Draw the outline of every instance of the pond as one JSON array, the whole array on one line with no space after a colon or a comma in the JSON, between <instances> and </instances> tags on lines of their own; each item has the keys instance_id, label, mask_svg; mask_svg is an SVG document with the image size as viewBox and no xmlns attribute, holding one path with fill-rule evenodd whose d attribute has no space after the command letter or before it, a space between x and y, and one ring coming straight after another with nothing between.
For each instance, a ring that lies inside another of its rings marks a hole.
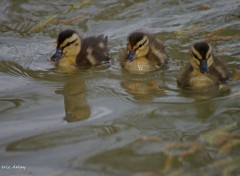
<instances>
[{"instance_id":1,"label":"pond","mask_svg":"<svg viewBox=\"0 0 240 176\"><path fill-rule=\"evenodd\" d=\"M121 176L125 175L138 176L188 176L192 175L207 176L234 176L240 174L240 83L237 79L227 85L216 88L208 88L201 90L186 90L178 88L176 81L180 68L189 61L189 49L192 43L202 40L208 40L213 47L215 55L225 62L227 66L232 73L240 67L240 0L201 1L187 0L110 0L61 1L19 0L0 0L1 13L0 18L0 140L0 175L35 176L49 175L54 176ZM84 36L103 34L109 37L109 51L112 58L112 63L110 67L101 66L84 70L80 70L75 73L64 73L56 70L49 60L55 49L55 43L58 33L65 29L74 29ZM142 75L133 74L123 71L120 64L129 33L138 29L147 31L164 42L169 59L169 64L166 68Z\"/></svg>"}]
</instances>

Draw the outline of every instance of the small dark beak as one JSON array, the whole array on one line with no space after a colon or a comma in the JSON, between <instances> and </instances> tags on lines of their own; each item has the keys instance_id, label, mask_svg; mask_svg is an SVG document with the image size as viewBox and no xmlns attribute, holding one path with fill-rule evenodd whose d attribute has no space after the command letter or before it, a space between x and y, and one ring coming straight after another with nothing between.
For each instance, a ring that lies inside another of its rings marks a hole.
<instances>
[{"instance_id":1,"label":"small dark beak","mask_svg":"<svg viewBox=\"0 0 240 176\"><path fill-rule=\"evenodd\" d=\"M130 51L128 55L126 60L128 61L126 62L132 62L134 60L135 56L135 52L134 51Z\"/></svg>"},{"instance_id":2,"label":"small dark beak","mask_svg":"<svg viewBox=\"0 0 240 176\"><path fill-rule=\"evenodd\" d=\"M51 57L51 61L56 62L61 59L61 58L63 54L62 50L58 47L57 46L55 54Z\"/></svg>"},{"instance_id":3,"label":"small dark beak","mask_svg":"<svg viewBox=\"0 0 240 176\"><path fill-rule=\"evenodd\" d=\"M201 73L206 73L210 70L208 70L207 61L204 59L203 58L200 62L200 69Z\"/></svg>"}]
</instances>

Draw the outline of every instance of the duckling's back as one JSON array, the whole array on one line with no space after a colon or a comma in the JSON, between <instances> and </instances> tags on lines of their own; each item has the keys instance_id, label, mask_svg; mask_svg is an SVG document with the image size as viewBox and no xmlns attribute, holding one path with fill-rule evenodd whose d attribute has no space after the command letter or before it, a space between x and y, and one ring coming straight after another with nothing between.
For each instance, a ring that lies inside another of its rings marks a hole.
<instances>
[{"instance_id":1,"label":"duckling's back","mask_svg":"<svg viewBox=\"0 0 240 176\"><path fill-rule=\"evenodd\" d=\"M165 47L163 43L160 39L154 38L153 36L149 35L149 37L151 41L152 42L150 46L150 50L147 55L146 58L148 58L153 66L158 67L163 66L167 64L169 60L167 54L165 50Z\"/></svg>"},{"instance_id":2,"label":"duckling's back","mask_svg":"<svg viewBox=\"0 0 240 176\"><path fill-rule=\"evenodd\" d=\"M222 61L217 58L214 58L214 62L213 66L210 67L209 72L212 76L213 75L216 80L220 83L226 83L230 81L230 75L229 71L227 67Z\"/></svg>"},{"instance_id":3,"label":"duckling's back","mask_svg":"<svg viewBox=\"0 0 240 176\"><path fill-rule=\"evenodd\" d=\"M81 50L77 58L76 62L79 67L87 67L99 65L105 63L109 61L110 59L108 52L108 47L107 43L108 43L107 37L106 37L102 35L98 36L92 36L84 38L82 42Z\"/></svg>"}]
</instances>

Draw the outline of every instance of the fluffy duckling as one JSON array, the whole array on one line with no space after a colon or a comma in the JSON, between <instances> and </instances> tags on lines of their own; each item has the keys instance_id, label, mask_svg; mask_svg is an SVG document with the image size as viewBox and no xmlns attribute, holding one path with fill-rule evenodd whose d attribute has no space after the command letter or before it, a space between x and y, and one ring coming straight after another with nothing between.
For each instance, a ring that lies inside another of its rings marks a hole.
<instances>
[{"instance_id":1,"label":"fluffy duckling","mask_svg":"<svg viewBox=\"0 0 240 176\"><path fill-rule=\"evenodd\" d=\"M108 53L107 42L107 38L102 35L98 36L93 36L82 39L81 38L75 31L71 30L65 30L59 34L57 41L56 53L51 57L51 61L53 61L58 67L69 70L74 69L78 67L87 67L99 65L105 63L107 63L110 59Z\"/></svg>"},{"instance_id":2,"label":"fluffy duckling","mask_svg":"<svg viewBox=\"0 0 240 176\"><path fill-rule=\"evenodd\" d=\"M229 73L226 67L220 60L213 56L212 52L212 48L211 45L204 41L202 42L198 42L193 45L190 50L190 62L185 68L180 76L177 81L178 85L183 88L188 88L186 87L193 88L197 88L215 85L217 85L220 83L226 83L230 80L229 75Z\"/></svg>"},{"instance_id":3,"label":"fluffy duckling","mask_svg":"<svg viewBox=\"0 0 240 176\"><path fill-rule=\"evenodd\" d=\"M156 70L157 69L166 64L167 64L168 60L167 54L166 54L164 45L163 44L160 40L155 38L151 35L147 33L141 32L132 32L128 37L127 51L128 53L126 57L122 62L122 66L124 69L134 73L144 73Z\"/></svg>"}]
</instances>

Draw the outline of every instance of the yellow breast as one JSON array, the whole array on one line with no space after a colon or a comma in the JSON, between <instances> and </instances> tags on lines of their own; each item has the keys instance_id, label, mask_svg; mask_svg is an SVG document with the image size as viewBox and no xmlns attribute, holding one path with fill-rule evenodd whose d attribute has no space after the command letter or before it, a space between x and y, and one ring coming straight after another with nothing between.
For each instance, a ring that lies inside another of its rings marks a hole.
<instances>
[{"instance_id":1,"label":"yellow breast","mask_svg":"<svg viewBox=\"0 0 240 176\"><path fill-rule=\"evenodd\" d=\"M152 71L150 66L149 63L145 57L141 57L139 58L135 58L135 60L131 62L126 62L124 66L124 70L125 69L133 73L145 73L151 71Z\"/></svg>"},{"instance_id":2,"label":"yellow breast","mask_svg":"<svg viewBox=\"0 0 240 176\"><path fill-rule=\"evenodd\" d=\"M76 70L76 58L74 57L65 57L61 59L57 64L59 69L65 72L71 72Z\"/></svg>"},{"instance_id":3,"label":"yellow breast","mask_svg":"<svg viewBox=\"0 0 240 176\"><path fill-rule=\"evenodd\" d=\"M214 81L206 75L197 75L199 76L192 77L190 80L189 85L192 87L199 88L203 87L210 86L214 85Z\"/></svg>"}]
</instances>

